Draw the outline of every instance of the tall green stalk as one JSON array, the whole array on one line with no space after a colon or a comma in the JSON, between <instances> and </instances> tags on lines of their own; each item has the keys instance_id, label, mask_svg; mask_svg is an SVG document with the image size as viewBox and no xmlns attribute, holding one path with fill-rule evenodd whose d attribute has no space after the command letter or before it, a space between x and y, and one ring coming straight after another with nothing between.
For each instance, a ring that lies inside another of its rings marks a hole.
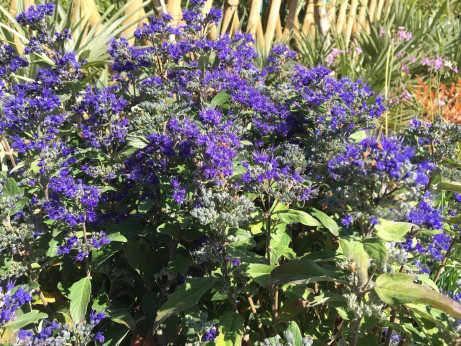
<instances>
[{"instance_id":1,"label":"tall green stalk","mask_svg":"<svg viewBox=\"0 0 461 346\"><path fill-rule=\"evenodd\" d=\"M384 89L385 97L386 102L388 99L388 95L390 87L390 78L392 74L392 67L394 51L394 46L391 41L389 46L386 59L385 80L385 91ZM384 114L385 120L385 133L387 137L388 135L388 112L387 110Z\"/></svg>"}]
</instances>

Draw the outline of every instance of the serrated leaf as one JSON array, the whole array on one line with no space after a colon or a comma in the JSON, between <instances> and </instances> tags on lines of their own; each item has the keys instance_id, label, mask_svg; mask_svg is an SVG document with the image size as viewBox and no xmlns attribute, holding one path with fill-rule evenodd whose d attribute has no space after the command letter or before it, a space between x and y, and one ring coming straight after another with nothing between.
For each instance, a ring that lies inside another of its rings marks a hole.
<instances>
[{"instance_id":1,"label":"serrated leaf","mask_svg":"<svg viewBox=\"0 0 461 346\"><path fill-rule=\"evenodd\" d=\"M73 284L70 288L70 292L69 297L70 301L70 313L72 318L75 323L78 323L84 320L87 311L87 307L89 303L90 299L91 291L91 277L85 277Z\"/></svg>"},{"instance_id":2,"label":"serrated leaf","mask_svg":"<svg viewBox=\"0 0 461 346\"><path fill-rule=\"evenodd\" d=\"M303 224L307 226L319 226L320 222L318 221L313 217L307 213L303 211L299 210L290 210L286 211L281 211L275 214L276 215L277 215L281 222L288 224L295 223L299 223Z\"/></svg>"},{"instance_id":3,"label":"serrated leaf","mask_svg":"<svg viewBox=\"0 0 461 346\"><path fill-rule=\"evenodd\" d=\"M218 324L220 332L216 341L216 345L230 346L237 345L241 345L244 331L244 321L243 317L236 313L229 311L228 310L221 318Z\"/></svg>"},{"instance_id":4,"label":"serrated leaf","mask_svg":"<svg viewBox=\"0 0 461 346\"><path fill-rule=\"evenodd\" d=\"M176 288L176 291L168 296L168 300L158 310L153 329L156 330L160 324L171 316L179 314L178 313L197 305L200 299L213 285L214 279L210 277L205 278L193 278L187 279L187 281Z\"/></svg>"},{"instance_id":5,"label":"serrated leaf","mask_svg":"<svg viewBox=\"0 0 461 346\"><path fill-rule=\"evenodd\" d=\"M397 306L409 303L422 303L450 314L459 319L461 319L461 304L440 293L433 290L428 286L415 283L415 276L401 273L394 273L392 276L388 274L381 274L377 279L375 288L376 292L383 302L392 306Z\"/></svg>"},{"instance_id":6,"label":"serrated leaf","mask_svg":"<svg viewBox=\"0 0 461 346\"><path fill-rule=\"evenodd\" d=\"M38 310L33 310L20 316L13 321L10 322L4 325L3 328L8 329L19 329L31 324L38 322L39 320L43 318L47 318L49 316L45 313L41 312Z\"/></svg>"}]
</instances>

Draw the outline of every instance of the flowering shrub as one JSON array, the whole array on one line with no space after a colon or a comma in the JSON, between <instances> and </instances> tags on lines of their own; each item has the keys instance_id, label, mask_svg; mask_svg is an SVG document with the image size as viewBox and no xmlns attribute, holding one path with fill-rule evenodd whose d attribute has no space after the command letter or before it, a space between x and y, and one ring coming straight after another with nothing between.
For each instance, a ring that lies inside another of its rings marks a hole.
<instances>
[{"instance_id":1,"label":"flowering shrub","mask_svg":"<svg viewBox=\"0 0 461 346\"><path fill-rule=\"evenodd\" d=\"M34 33L22 56L6 45L0 53L2 146L9 159L8 170L1 180L2 239L0 256L2 280L15 280L22 285L15 292L8 282L2 312L3 343L33 345L106 343L112 345L150 339L159 344L214 343L319 344L388 344L401 340L422 344L447 343L457 338L461 305L439 292L436 282L456 242L457 207L442 210L435 202L442 190L460 192L459 185L445 182L459 180L459 168L446 160L455 152L461 131L459 126L438 121L426 126L415 120L401 136L382 136L376 129L376 121L385 110L381 100L363 81L335 80L324 66L311 69L295 64L292 51L277 45L261 67L256 66L251 37L241 34L209 41L206 30L221 17L216 9L203 17L201 0L193 0L184 14L185 26L169 26L169 15L154 17L133 33L141 45L132 46L123 38L111 40L108 50L112 60L110 84L104 86L75 54L64 49L68 33L49 33L45 19L54 11L51 4L28 8L17 20ZM420 263L420 254L427 254L432 263ZM443 175L445 181L433 188Z\"/></svg>"}]
</instances>

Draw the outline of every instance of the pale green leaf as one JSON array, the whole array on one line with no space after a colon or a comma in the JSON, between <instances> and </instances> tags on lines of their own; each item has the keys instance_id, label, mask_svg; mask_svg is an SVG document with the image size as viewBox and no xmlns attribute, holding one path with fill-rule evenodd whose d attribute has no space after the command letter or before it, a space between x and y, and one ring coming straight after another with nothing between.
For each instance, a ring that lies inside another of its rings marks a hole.
<instances>
[{"instance_id":1,"label":"pale green leaf","mask_svg":"<svg viewBox=\"0 0 461 346\"><path fill-rule=\"evenodd\" d=\"M20 316L13 321L10 322L4 325L3 328L8 329L19 329L31 324L38 322L39 320L43 318L47 318L49 316L45 313L41 312L38 310L33 310Z\"/></svg>"},{"instance_id":2,"label":"pale green leaf","mask_svg":"<svg viewBox=\"0 0 461 346\"><path fill-rule=\"evenodd\" d=\"M75 323L78 323L84 320L87 311L87 307L90 301L91 289L91 277L85 277L73 284L70 288L70 292L69 297L70 301L70 313L72 318Z\"/></svg>"}]
</instances>

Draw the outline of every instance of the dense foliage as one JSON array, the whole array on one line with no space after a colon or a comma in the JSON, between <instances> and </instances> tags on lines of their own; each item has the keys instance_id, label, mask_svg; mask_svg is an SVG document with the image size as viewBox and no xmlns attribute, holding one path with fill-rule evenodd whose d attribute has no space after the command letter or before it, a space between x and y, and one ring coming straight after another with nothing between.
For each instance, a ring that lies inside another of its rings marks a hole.
<instances>
[{"instance_id":1,"label":"dense foliage","mask_svg":"<svg viewBox=\"0 0 461 346\"><path fill-rule=\"evenodd\" d=\"M458 291L440 293L436 283L456 242L461 187L458 166L453 157L461 136L461 127L435 119L432 124L414 120L403 134L385 136L375 125L385 110L382 97L374 95L365 82L331 78L329 70L321 66L309 69L295 63L292 51L277 45L260 68L252 62L257 58L250 37L240 34L211 41L206 38L208 24L219 22L220 12L214 9L203 18L200 0L193 0L183 15L185 26L169 26L169 15L154 16L134 33L140 44L132 47L125 38L112 39L107 50L111 57L111 81L106 86L89 77L83 61L65 47L70 34L52 32L46 21L55 8L50 4L31 7L16 18L33 35L22 55L3 44L0 53L1 136L9 172L1 178L1 323L3 343L19 345L85 345L91 343L115 345L145 341L161 344L307 344L397 344L402 340L414 345L449 344L458 338L461 308ZM438 208L433 201L441 196L449 201L450 208ZM23 77L19 72L28 71L30 78Z\"/></svg>"}]
</instances>

